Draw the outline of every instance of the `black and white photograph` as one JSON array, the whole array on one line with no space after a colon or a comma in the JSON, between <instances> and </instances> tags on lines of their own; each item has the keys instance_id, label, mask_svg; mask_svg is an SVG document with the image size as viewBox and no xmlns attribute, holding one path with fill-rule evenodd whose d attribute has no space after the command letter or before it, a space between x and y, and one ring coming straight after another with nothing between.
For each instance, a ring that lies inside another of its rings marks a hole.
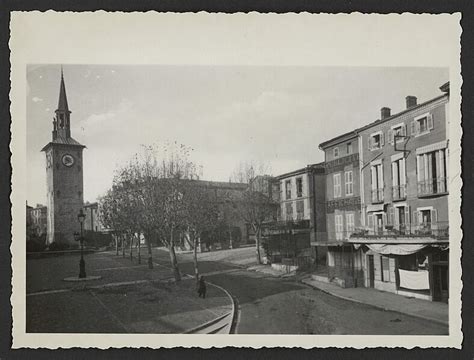
<instances>
[{"instance_id":1,"label":"black and white photograph","mask_svg":"<svg viewBox=\"0 0 474 360\"><path fill-rule=\"evenodd\" d=\"M174 62L147 58L146 51L167 51L183 56L179 45L151 39L144 53L115 58L118 52L133 52L116 39L95 58L93 43L87 56L62 56L76 40L65 32L57 37L60 51L36 58L20 50L12 78L22 89L12 101L14 146L24 147L20 156L13 147L14 258L14 334L20 346L70 347L175 346L223 346L240 342L241 346L325 346L459 346L460 342L460 186L460 76L457 63L412 60L360 62L368 53L342 57L330 46L318 50L332 54L337 61L284 62L246 61L242 52L234 62L206 61L204 51L221 45L228 56L229 44L193 44L197 56ZM59 19L46 33L63 28L67 14L18 15L17 25ZM218 14L195 14L216 23L198 22L195 27L202 36L224 24ZM173 16L157 15L157 29L192 17ZM442 20L421 16L406 18L408 25L427 19L427 30ZM70 15L72 37L84 26L80 15ZM347 18L323 17L348 30ZM255 15L239 16L251 26L262 20ZM296 24L298 17L278 17L276 23ZM288 47L276 51L306 54L305 50ZM295 344L286 335L301 335L302 345ZM89 16L91 32L97 24L97 13ZM444 31L456 29L448 15ZM375 41L374 57L385 48ZM300 15L304 22L316 21L312 15ZM371 23L368 17L354 17L362 23ZM425 50L437 53L430 41ZM265 37L261 43L278 48ZM273 340L256 335L279 335ZM243 42L240 46L255 51L254 47ZM335 39L337 47L349 40ZM15 128L15 115L23 116ZM442 60L459 56L449 53ZM102 13L103 21L114 20ZM230 20L229 28L240 29ZM149 343L162 338L164 343Z\"/></svg>"}]
</instances>

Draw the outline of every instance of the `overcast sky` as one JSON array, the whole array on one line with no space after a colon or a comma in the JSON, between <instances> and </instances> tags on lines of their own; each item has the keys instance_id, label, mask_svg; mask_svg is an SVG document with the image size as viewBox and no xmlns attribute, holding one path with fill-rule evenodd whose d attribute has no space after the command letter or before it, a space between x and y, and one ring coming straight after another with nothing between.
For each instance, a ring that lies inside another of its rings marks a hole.
<instances>
[{"instance_id":1,"label":"overcast sky","mask_svg":"<svg viewBox=\"0 0 474 360\"><path fill-rule=\"evenodd\" d=\"M268 164L274 176L323 160L323 153L318 148L319 143L380 118L380 108L386 106L392 108L392 114L404 109L406 95L416 95L420 103L441 94L439 87L448 80L448 69L408 68L372 68L193 66L112 66L64 65L64 73L72 126L72 137L87 146L84 152L84 201L94 201L110 187L114 169L140 150L140 144L152 144L158 142L177 141L195 149L193 158L204 168L203 178L210 180L226 181L239 162L251 160ZM52 121L58 100L60 77L60 65L32 65L27 68L27 132L28 204L46 203L46 184L45 155L39 150L51 140Z\"/></svg>"}]
</instances>

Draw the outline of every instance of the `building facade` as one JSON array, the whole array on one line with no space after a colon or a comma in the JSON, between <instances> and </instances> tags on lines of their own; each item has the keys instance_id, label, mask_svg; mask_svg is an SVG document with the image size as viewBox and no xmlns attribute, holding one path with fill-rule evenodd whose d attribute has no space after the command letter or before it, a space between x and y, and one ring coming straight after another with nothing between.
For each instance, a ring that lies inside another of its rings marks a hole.
<instances>
[{"instance_id":1,"label":"building facade","mask_svg":"<svg viewBox=\"0 0 474 360\"><path fill-rule=\"evenodd\" d=\"M84 222L84 226L83 230L88 231L99 232L103 232L108 230L102 225L100 218L100 213L99 206L97 202L90 203L86 202L84 205L84 213L86 216Z\"/></svg>"},{"instance_id":2,"label":"building facade","mask_svg":"<svg viewBox=\"0 0 474 360\"><path fill-rule=\"evenodd\" d=\"M318 147L325 153L326 201L325 207L326 225L326 241L317 244L321 247L327 247L327 257L326 261L329 278L338 279L347 286L359 286L363 281L363 269L359 254L360 250L355 250L348 240L361 224L360 170L360 159L359 154L360 150L359 137L356 132L351 131L323 143Z\"/></svg>"},{"instance_id":3,"label":"building facade","mask_svg":"<svg viewBox=\"0 0 474 360\"><path fill-rule=\"evenodd\" d=\"M417 104L417 99L411 95L406 98L406 110L392 116L389 108L381 108L381 119L358 130L361 147L361 194L362 229L352 236L349 241L357 246L363 245L367 250L362 259L365 272L365 286L432 300L448 301L448 249L449 237L448 204L449 180L448 172L449 144L448 130L449 83L440 87L444 94L421 104Z\"/></svg>"},{"instance_id":4,"label":"building facade","mask_svg":"<svg viewBox=\"0 0 474 360\"><path fill-rule=\"evenodd\" d=\"M82 153L85 146L81 144L71 137L70 111L68 105L63 74L61 73L59 100L53 123L52 140L41 150L45 152L46 158L47 192L47 245L56 242L75 246L74 233L80 231L80 226L77 216L83 205L83 164Z\"/></svg>"}]
</instances>

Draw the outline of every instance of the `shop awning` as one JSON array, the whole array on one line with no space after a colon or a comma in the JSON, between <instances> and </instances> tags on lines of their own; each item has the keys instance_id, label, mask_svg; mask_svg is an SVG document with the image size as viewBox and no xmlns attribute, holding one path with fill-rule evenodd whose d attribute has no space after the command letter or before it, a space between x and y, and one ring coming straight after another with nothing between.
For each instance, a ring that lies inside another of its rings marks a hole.
<instances>
[{"instance_id":1,"label":"shop awning","mask_svg":"<svg viewBox=\"0 0 474 360\"><path fill-rule=\"evenodd\" d=\"M369 249L376 253L384 255L408 255L413 254L419 251L427 246L426 244L399 244L395 245L383 244L365 244Z\"/></svg>"}]
</instances>

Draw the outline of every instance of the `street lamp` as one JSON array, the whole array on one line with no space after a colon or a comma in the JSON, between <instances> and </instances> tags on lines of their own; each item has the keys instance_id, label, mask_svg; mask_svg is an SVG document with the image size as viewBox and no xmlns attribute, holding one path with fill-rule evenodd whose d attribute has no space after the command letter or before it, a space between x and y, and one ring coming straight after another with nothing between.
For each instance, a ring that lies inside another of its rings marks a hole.
<instances>
[{"instance_id":1,"label":"street lamp","mask_svg":"<svg viewBox=\"0 0 474 360\"><path fill-rule=\"evenodd\" d=\"M79 274L79 278L86 278L85 265L85 263L83 255L83 246L84 242L83 231L83 224L86 216L81 208L80 211L78 215L77 215L79 223L80 223L80 234L79 234L75 231L74 236L75 240L80 242L81 250L81 257L79 265L80 269Z\"/></svg>"}]
</instances>

